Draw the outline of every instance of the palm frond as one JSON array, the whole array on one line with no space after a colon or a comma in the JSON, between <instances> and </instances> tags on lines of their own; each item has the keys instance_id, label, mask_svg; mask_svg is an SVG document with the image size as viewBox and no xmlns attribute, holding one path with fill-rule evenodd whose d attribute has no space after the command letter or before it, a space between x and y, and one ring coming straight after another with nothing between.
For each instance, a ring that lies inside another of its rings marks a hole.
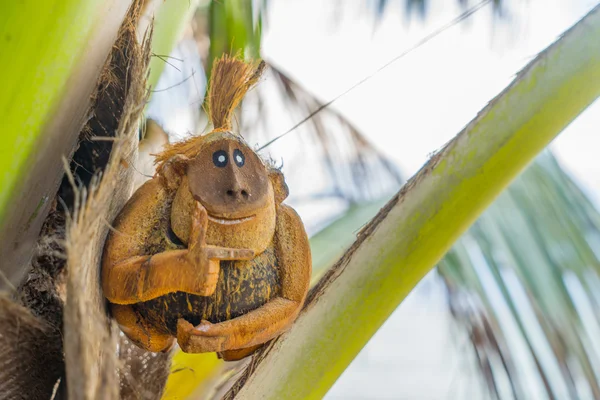
<instances>
[{"instance_id":1,"label":"palm frond","mask_svg":"<svg viewBox=\"0 0 600 400\"><path fill-rule=\"evenodd\" d=\"M481 317L494 321L490 334L507 342L503 348L490 351L473 340L473 346L479 351L517 360L515 371L504 370L526 395L536 390L546 392L549 398L582 398L599 396L600 340L596 334L600 326L598 292L600 265L596 247L600 236L600 214L592 206L583 193L562 169L550 153L545 153L485 212L464 237L460 239L440 264L438 270L447 285L451 308L461 325L472 332L478 326L466 316L476 313ZM495 383L499 373L494 372L492 376ZM458 301L464 297L469 301Z\"/></svg>"}]
</instances>

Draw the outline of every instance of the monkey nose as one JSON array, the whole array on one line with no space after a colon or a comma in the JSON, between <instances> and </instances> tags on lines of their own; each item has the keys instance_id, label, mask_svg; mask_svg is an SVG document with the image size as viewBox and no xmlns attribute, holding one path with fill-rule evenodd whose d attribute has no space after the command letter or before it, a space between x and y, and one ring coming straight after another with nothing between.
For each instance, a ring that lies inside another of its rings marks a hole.
<instances>
[{"instance_id":1,"label":"monkey nose","mask_svg":"<svg viewBox=\"0 0 600 400\"><path fill-rule=\"evenodd\" d=\"M226 191L226 196L228 199L239 200L244 201L249 199L250 195L250 194L246 189L238 188L232 188Z\"/></svg>"}]
</instances>

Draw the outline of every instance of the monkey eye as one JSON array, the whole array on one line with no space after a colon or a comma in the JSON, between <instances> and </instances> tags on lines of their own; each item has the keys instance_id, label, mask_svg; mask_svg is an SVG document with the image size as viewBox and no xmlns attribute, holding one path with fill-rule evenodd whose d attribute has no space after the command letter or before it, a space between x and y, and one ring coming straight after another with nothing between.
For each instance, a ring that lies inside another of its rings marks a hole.
<instances>
[{"instance_id":1,"label":"monkey eye","mask_svg":"<svg viewBox=\"0 0 600 400\"><path fill-rule=\"evenodd\" d=\"M226 151L222 150L219 150L213 153L213 162L215 166L222 168L226 166L228 161L228 156Z\"/></svg>"},{"instance_id":2,"label":"monkey eye","mask_svg":"<svg viewBox=\"0 0 600 400\"><path fill-rule=\"evenodd\" d=\"M235 149L233 153L234 160L236 164L238 167L242 167L245 163L245 158L243 154L239 149Z\"/></svg>"}]
</instances>

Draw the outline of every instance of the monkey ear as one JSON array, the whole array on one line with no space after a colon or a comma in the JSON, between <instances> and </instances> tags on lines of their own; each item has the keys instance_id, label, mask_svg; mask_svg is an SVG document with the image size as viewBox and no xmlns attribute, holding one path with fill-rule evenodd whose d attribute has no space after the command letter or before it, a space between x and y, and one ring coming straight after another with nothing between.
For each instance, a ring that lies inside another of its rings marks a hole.
<instances>
[{"instance_id":1,"label":"monkey ear","mask_svg":"<svg viewBox=\"0 0 600 400\"><path fill-rule=\"evenodd\" d=\"M187 169L190 159L184 155L178 154L158 165L156 174L165 184L169 190L175 190L180 186L182 177L187 173Z\"/></svg>"},{"instance_id":2,"label":"monkey ear","mask_svg":"<svg viewBox=\"0 0 600 400\"><path fill-rule=\"evenodd\" d=\"M271 181L273 187L275 200L276 204L280 204L287 198L289 194L289 190L287 185L283 173L279 170L272 167L269 171L269 177Z\"/></svg>"}]
</instances>

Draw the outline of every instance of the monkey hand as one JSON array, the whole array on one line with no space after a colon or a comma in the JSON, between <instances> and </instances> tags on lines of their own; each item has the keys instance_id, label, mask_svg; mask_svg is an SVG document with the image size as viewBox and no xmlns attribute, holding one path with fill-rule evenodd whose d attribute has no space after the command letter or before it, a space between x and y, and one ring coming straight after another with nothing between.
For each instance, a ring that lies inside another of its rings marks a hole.
<instances>
[{"instance_id":1,"label":"monkey hand","mask_svg":"<svg viewBox=\"0 0 600 400\"><path fill-rule=\"evenodd\" d=\"M216 335L214 336L199 336L198 334L199 330L207 326L214 326L209 322L203 320L199 326L195 327L190 323L183 319L179 319L177 326L177 340L180 347L185 353L196 353L215 352L229 349L228 348L228 337Z\"/></svg>"},{"instance_id":2,"label":"monkey hand","mask_svg":"<svg viewBox=\"0 0 600 400\"><path fill-rule=\"evenodd\" d=\"M207 245L206 242L206 235L208 220L207 211L200 203L196 201L192 221L187 259L188 263L191 268L189 279L187 279L183 291L203 296L209 296L214 293L218 280L221 260L251 260L254 256L254 251L247 249L238 249Z\"/></svg>"}]
</instances>

